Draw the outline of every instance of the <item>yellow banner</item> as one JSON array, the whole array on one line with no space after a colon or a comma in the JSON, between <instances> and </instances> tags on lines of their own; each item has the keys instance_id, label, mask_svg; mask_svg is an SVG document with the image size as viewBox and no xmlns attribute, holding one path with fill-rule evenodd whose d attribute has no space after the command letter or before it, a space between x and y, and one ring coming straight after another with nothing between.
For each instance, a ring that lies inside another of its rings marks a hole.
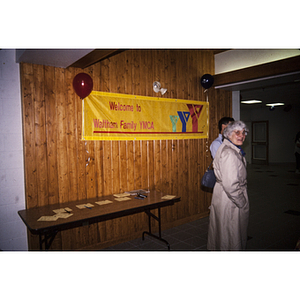
<instances>
[{"instance_id":1,"label":"yellow banner","mask_svg":"<svg viewBox=\"0 0 300 300\"><path fill-rule=\"evenodd\" d=\"M205 102L185 100L160 98L99 92L93 91L90 95L83 100L83 131L82 136L83 140L158 140L181 139L193 139L208 138L209 103Z\"/></svg>"}]
</instances>

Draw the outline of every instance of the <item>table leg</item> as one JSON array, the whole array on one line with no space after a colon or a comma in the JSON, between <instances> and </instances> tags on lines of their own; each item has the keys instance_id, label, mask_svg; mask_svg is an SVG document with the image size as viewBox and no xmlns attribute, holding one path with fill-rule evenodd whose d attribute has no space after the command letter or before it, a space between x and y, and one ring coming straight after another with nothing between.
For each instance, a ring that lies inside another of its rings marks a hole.
<instances>
[{"instance_id":1,"label":"table leg","mask_svg":"<svg viewBox=\"0 0 300 300\"><path fill-rule=\"evenodd\" d=\"M42 234L39 234L39 239L40 251L44 250L43 249L43 243Z\"/></svg>"},{"instance_id":2,"label":"table leg","mask_svg":"<svg viewBox=\"0 0 300 300\"><path fill-rule=\"evenodd\" d=\"M144 235L146 234L163 242L167 244L168 250L170 250L170 245L166 240L161 237L161 219L160 208L158 208L158 216L157 216L150 212L150 210L146 210L145 213L148 215L149 231L144 231L142 235L142 239L144 240ZM151 229L151 217L157 221L158 221L159 229L159 236L152 234Z\"/></svg>"},{"instance_id":3,"label":"table leg","mask_svg":"<svg viewBox=\"0 0 300 300\"><path fill-rule=\"evenodd\" d=\"M58 232L59 231L53 231L55 232L45 233L41 233L39 234L39 238L40 250L43 250L43 242L45 246L45 248L44 250L49 250L50 247L55 237ZM44 238L41 237L44 235Z\"/></svg>"}]
</instances>

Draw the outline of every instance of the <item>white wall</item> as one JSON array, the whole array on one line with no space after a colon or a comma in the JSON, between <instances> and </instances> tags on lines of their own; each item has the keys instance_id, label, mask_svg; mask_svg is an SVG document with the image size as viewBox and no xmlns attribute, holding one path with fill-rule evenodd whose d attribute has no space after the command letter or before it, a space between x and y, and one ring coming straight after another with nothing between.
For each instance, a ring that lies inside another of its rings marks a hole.
<instances>
[{"instance_id":1,"label":"white wall","mask_svg":"<svg viewBox=\"0 0 300 300\"><path fill-rule=\"evenodd\" d=\"M294 140L296 135L300 130L300 106L294 107L288 112L284 112L283 107L278 106L280 107L276 107L274 111L270 111L269 108L265 107L254 109L241 109L241 121L250 122L246 124L251 124L251 121L269 121L269 163L295 163L294 146ZM249 137L247 139L249 143L249 147L251 146ZM245 152L247 153L246 147ZM250 134L251 137L251 131Z\"/></svg>"},{"instance_id":2,"label":"white wall","mask_svg":"<svg viewBox=\"0 0 300 300\"><path fill-rule=\"evenodd\" d=\"M28 250L26 228L24 224L17 213L20 210L25 208L24 175L23 147L22 124L19 64L15 63L16 50L2 49L0 52L0 250Z\"/></svg>"},{"instance_id":3,"label":"white wall","mask_svg":"<svg viewBox=\"0 0 300 300\"><path fill-rule=\"evenodd\" d=\"M219 74L257 65L271 62L291 57L300 55L300 50L298 49L239 49L222 52L215 55L215 74Z\"/></svg>"},{"instance_id":4,"label":"white wall","mask_svg":"<svg viewBox=\"0 0 300 300\"><path fill-rule=\"evenodd\" d=\"M232 117L236 120L240 120L240 91L232 91Z\"/></svg>"}]
</instances>

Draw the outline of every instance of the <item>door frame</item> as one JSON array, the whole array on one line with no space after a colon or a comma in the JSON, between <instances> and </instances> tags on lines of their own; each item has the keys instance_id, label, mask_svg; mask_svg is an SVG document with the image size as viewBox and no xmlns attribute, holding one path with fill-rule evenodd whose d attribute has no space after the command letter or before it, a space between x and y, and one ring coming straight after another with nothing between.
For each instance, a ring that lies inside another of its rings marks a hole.
<instances>
[{"instance_id":1,"label":"door frame","mask_svg":"<svg viewBox=\"0 0 300 300\"><path fill-rule=\"evenodd\" d=\"M261 164L268 165L269 163L269 121L267 120L263 121L252 121L252 137L251 141L252 155L252 164ZM254 140L254 125L258 123L265 123L266 125L266 131L265 135L266 137L266 141L258 141ZM255 153L254 149L255 147L256 146L265 146L266 148L266 159L262 159L256 158L254 157Z\"/></svg>"}]
</instances>

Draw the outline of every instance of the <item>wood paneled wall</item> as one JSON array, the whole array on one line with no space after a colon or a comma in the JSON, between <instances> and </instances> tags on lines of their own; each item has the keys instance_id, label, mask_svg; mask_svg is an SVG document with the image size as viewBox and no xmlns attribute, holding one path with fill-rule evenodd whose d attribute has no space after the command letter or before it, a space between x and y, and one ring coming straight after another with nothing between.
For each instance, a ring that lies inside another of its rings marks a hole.
<instances>
[{"instance_id":1,"label":"wood paneled wall","mask_svg":"<svg viewBox=\"0 0 300 300\"><path fill-rule=\"evenodd\" d=\"M207 215L212 195L201 190L200 185L201 178L211 160L209 146L212 140L218 135L217 122L222 116L231 116L231 93L210 88L207 93L210 105L210 139L189 140L129 141L81 141L82 117L82 101L73 90L72 83L76 74L86 72L93 78L94 90L108 92L158 97L152 90L152 83L156 80L160 81L163 87L168 89L167 93L161 97L193 100L206 101L206 94L200 83L201 76L206 73L214 74L214 61L213 52L209 50L127 50L92 66L84 70L73 68L66 69L25 63L21 63L21 72L24 136L26 199L27 208L84 199L141 188L155 188L169 194L179 194L182 200L173 206L162 209L163 230ZM139 214L64 231L58 234L52 245L52 249L62 250L103 248L112 244L138 237L147 227L146 214ZM29 249L39 248L37 238L29 233Z\"/></svg>"}]
</instances>

